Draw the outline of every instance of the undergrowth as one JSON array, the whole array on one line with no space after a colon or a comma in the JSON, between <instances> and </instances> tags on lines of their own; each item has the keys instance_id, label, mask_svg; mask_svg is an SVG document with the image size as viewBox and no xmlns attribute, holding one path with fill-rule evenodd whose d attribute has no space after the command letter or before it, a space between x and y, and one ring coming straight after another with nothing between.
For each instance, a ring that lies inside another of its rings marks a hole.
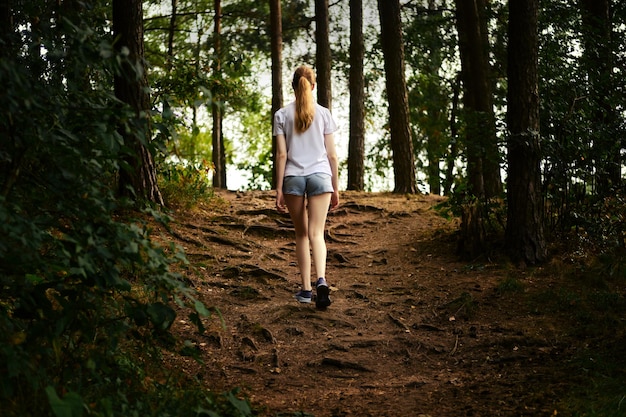
<instances>
[{"instance_id":1,"label":"undergrowth","mask_svg":"<svg viewBox=\"0 0 626 417\"><path fill-rule=\"evenodd\" d=\"M67 19L45 26L21 52L0 54L0 82L4 87L2 94L0 181L0 417L16 417L251 416L249 404L234 391L223 394L209 392L203 384L164 370L161 354L179 346L169 329L179 313L184 315L202 331L202 322L212 315L173 267L188 262L180 247L155 242L152 226L157 223L166 228L170 218L163 210L137 198L131 200L120 196L117 183L122 171L133 174L136 167L126 161L137 161L133 146L119 132L133 132L154 156L158 154L137 112L123 105L111 94L113 76L128 57L116 53L106 25L88 20L107 19L106 12L85 13L72 24ZM210 189L195 177L189 177L189 186L178 189L175 198L192 203L210 194ZM30 39L28 22L39 19L42 3L24 2L24 13L14 16L25 40ZM48 74L46 69L63 67L63 74ZM184 173L177 177L178 184L188 184ZM47 59L63 56L63 62L53 63ZM26 53L31 50L50 53Z\"/></svg>"},{"instance_id":2,"label":"undergrowth","mask_svg":"<svg viewBox=\"0 0 626 417\"><path fill-rule=\"evenodd\" d=\"M531 308L538 314L548 315L558 322L574 352L568 360L564 360L563 365L567 367L569 378L568 384L569 389L561 399L558 408L558 415L578 417L620 417L626 415L626 279L623 274L606 273L607 270L615 271L614 264L623 264L623 260L607 254L599 256L587 252L584 256L578 257L574 263L569 256L567 265L558 260L546 268L545 275L557 278L554 287L530 296Z\"/></svg>"}]
</instances>

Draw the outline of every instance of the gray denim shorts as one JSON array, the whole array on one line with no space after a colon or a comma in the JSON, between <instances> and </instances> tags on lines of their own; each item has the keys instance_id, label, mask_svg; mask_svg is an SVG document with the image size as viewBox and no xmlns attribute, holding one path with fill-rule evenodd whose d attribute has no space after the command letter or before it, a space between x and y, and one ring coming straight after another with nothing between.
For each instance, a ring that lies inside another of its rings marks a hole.
<instances>
[{"instance_id":1,"label":"gray denim shorts","mask_svg":"<svg viewBox=\"0 0 626 417\"><path fill-rule=\"evenodd\" d=\"M283 193L285 194L303 196L306 194L308 196L313 196L326 193L332 193L334 190L332 186L331 176L323 173L317 173L306 176L288 176L283 179Z\"/></svg>"}]
</instances>

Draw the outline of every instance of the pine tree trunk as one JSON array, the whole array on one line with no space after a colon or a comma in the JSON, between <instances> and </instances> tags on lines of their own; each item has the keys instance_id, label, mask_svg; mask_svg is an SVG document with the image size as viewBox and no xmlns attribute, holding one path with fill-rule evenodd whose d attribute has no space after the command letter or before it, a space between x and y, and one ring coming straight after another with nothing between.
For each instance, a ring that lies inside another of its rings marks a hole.
<instances>
[{"instance_id":1,"label":"pine tree trunk","mask_svg":"<svg viewBox=\"0 0 626 417\"><path fill-rule=\"evenodd\" d=\"M211 106L212 116L212 160L214 169L213 180L213 187L223 189L227 188L226 181L226 172L224 142L222 128L223 115L221 106L218 104L221 94L220 90L221 88L217 80L221 78L221 57L222 53L221 49L221 16L222 18L221 0L214 0L214 36L213 40L214 44L213 78L215 79L213 90L213 101Z\"/></svg>"},{"instance_id":2,"label":"pine tree trunk","mask_svg":"<svg viewBox=\"0 0 626 417\"><path fill-rule=\"evenodd\" d=\"M120 194L127 196L136 196L163 205L163 200L157 184L156 171L152 155L145 144L150 140L150 102L148 94L148 84L144 61L143 22L142 0L113 0L113 32L117 39L116 47L119 52L126 48L128 52L128 61L122 64L122 73L115 76L114 84L115 94L117 98L135 110L138 121L134 131L120 129L120 133L128 147L134 153L125 160L127 168L120 170L119 183Z\"/></svg>"},{"instance_id":3,"label":"pine tree trunk","mask_svg":"<svg viewBox=\"0 0 626 417\"><path fill-rule=\"evenodd\" d=\"M272 69L272 109L271 107L272 132L274 123L273 114L283 106L282 64L282 21L281 0L270 0L270 6L271 55ZM272 161L276 161L277 146L275 136L272 139ZM273 190L276 186L277 181L276 174L276 166L272 166L272 177L271 182Z\"/></svg>"},{"instance_id":4,"label":"pine tree trunk","mask_svg":"<svg viewBox=\"0 0 626 417\"><path fill-rule=\"evenodd\" d=\"M493 108L493 99L492 88L489 80L488 45L487 27L485 13L486 5L484 0L456 0L456 21L459 38L459 46L462 70L462 77L464 88L463 103L466 122L465 144L467 151L467 165L470 194L481 199L499 196L502 190L500 174L500 160L495 131L495 118Z\"/></svg>"},{"instance_id":5,"label":"pine tree trunk","mask_svg":"<svg viewBox=\"0 0 626 417\"><path fill-rule=\"evenodd\" d=\"M539 117L538 64L538 0L509 0L510 16L515 16L509 20L507 120L509 133L508 142L508 212L505 236L505 243L512 259L522 264L535 264L544 261L547 255L543 226L541 187Z\"/></svg>"},{"instance_id":6,"label":"pine tree trunk","mask_svg":"<svg viewBox=\"0 0 626 417\"><path fill-rule=\"evenodd\" d=\"M593 160L595 165L597 193L601 196L608 196L612 194L615 187L621 187L621 155L622 141L615 138L622 136L618 132L618 117L612 103L615 93L618 89L613 81L613 59L611 45L611 26L609 0L581 0L580 4L583 27L584 52L583 59L587 71L589 83L589 94L595 109L592 122L593 126L592 148Z\"/></svg>"},{"instance_id":7,"label":"pine tree trunk","mask_svg":"<svg viewBox=\"0 0 626 417\"><path fill-rule=\"evenodd\" d=\"M409 120L408 99L405 72L404 50L399 0L377 0L381 26L381 39L386 79L386 87L389 106L389 120L393 158L394 178L395 184L394 193L417 193L412 139Z\"/></svg>"},{"instance_id":8,"label":"pine tree trunk","mask_svg":"<svg viewBox=\"0 0 626 417\"><path fill-rule=\"evenodd\" d=\"M331 68L331 63L332 59L329 36L329 19L328 0L315 0L315 13L316 29L315 33L316 47L316 61L317 83L317 100L319 104L330 109L332 108Z\"/></svg>"},{"instance_id":9,"label":"pine tree trunk","mask_svg":"<svg viewBox=\"0 0 626 417\"><path fill-rule=\"evenodd\" d=\"M350 128L348 152L348 177L347 190L363 191L365 181L364 176L365 170L364 164L365 152L365 135L364 120L365 114L364 99L364 74L363 70L364 50L363 25L363 0L349 0L350 12L350 65L349 80L350 102Z\"/></svg>"}]
</instances>

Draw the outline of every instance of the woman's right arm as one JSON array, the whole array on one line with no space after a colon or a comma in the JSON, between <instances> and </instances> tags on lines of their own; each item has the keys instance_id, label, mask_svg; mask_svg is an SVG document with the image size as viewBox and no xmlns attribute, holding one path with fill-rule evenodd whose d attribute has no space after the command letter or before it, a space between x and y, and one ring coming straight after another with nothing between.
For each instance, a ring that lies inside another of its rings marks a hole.
<instances>
[{"instance_id":1,"label":"woman's right arm","mask_svg":"<svg viewBox=\"0 0 626 417\"><path fill-rule=\"evenodd\" d=\"M276 135L276 157L275 161L276 189L276 207L280 213L286 212L286 208L282 188L283 190L283 184L287 155L286 140L284 134Z\"/></svg>"}]
</instances>

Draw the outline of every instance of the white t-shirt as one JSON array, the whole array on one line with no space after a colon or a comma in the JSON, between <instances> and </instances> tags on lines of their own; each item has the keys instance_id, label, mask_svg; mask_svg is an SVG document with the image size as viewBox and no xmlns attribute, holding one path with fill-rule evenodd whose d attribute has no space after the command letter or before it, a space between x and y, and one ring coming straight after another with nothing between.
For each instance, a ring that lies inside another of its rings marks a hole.
<instances>
[{"instance_id":1,"label":"white t-shirt","mask_svg":"<svg viewBox=\"0 0 626 417\"><path fill-rule=\"evenodd\" d=\"M317 103L314 118L311 125L305 132L299 133L295 132L295 101L275 112L273 135L283 134L286 140L287 158L284 176L305 176L317 173L333 174L329 163L325 146L324 135L334 133L338 128L329 110Z\"/></svg>"}]
</instances>

